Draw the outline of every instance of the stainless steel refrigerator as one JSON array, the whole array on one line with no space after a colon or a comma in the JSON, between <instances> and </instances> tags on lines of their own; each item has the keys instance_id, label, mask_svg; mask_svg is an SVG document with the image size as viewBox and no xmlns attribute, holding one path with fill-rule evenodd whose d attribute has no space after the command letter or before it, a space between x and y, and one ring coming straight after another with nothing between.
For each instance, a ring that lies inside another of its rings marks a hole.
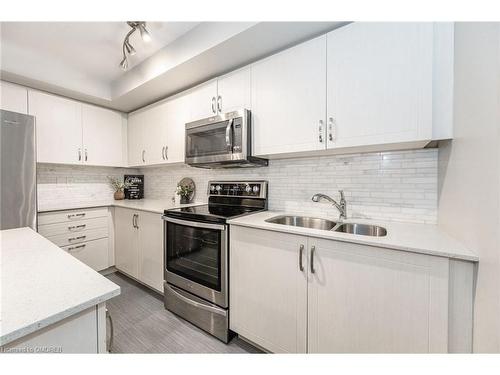
<instances>
[{"instance_id":1,"label":"stainless steel refrigerator","mask_svg":"<svg viewBox=\"0 0 500 375\"><path fill-rule=\"evenodd\" d=\"M37 229L36 219L37 215L36 153L35 120L33 116L26 115L8 111L0 110L0 162L1 166L0 181L0 230L22 227L30 227L35 230Z\"/></svg>"}]
</instances>

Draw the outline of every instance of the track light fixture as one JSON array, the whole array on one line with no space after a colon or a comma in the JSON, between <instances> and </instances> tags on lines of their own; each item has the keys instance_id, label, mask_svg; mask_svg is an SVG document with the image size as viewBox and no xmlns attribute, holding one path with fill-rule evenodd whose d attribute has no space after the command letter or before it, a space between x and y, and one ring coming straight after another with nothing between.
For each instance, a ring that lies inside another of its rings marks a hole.
<instances>
[{"instance_id":1,"label":"track light fixture","mask_svg":"<svg viewBox=\"0 0 500 375\"><path fill-rule=\"evenodd\" d=\"M123 70L127 70L129 65L127 60L128 55L135 55L136 51L134 47L130 44L129 39L132 34L137 30L139 30L141 36L144 42L151 42L151 37L149 33L146 28L146 21L127 21L127 24L132 28L126 35L124 39L123 46L122 45L123 58L119 65Z\"/></svg>"}]
</instances>

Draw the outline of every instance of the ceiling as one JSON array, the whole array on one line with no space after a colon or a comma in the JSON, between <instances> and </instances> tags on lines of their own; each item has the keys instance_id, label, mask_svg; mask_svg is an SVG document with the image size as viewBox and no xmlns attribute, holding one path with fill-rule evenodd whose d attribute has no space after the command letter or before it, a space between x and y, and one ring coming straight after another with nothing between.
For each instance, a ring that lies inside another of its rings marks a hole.
<instances>
[{"instance_id":1,"label":"ceiling","mask_svg":"<svg viewBox=\"0 0 500 375\"><path fill-rule=\"evenodd\" d=\"M1 79L127 112L184 89L217 75L248 63L267 55L345 24L344 22L147 22L147 28L153 40L146 44L136 32L129 40L138 53L129 59L130 67L125 73L118 65L122 58L122 42L130 27L124 22L0 22L0 71Z\"/></svg>"}]
</instances>

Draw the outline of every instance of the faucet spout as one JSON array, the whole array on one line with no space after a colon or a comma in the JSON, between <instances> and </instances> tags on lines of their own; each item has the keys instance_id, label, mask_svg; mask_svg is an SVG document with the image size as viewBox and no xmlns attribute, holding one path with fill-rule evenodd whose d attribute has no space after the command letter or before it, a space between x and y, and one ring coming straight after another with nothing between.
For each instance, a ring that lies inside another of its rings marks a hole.
<instances>
[{"instance_id":1,"label":"faucet spout","mask_svg":"<svg viewBox=\"0 0 500 375\"><path fill-rule=\"evenodd\" d=\"M340 196L341 197L340 202L335 201L335 200L327 195L320 193L314 194L311 198L313 202L318 202L323 199L324 200L326 200L334 205L338 210L340 214L339 215L339 220L346 219L347 215L347 202L346 202L343 190L339 190Z\"/></svg>"}]
</instances>

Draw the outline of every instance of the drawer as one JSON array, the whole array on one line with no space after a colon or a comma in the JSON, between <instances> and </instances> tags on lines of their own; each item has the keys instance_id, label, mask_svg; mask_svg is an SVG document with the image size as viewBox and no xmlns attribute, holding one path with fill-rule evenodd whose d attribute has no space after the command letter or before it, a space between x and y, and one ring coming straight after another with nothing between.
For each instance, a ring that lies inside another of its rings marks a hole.
<instances>
[{"instance_id":1,"label":"drawer","mask_svg":"<svg viewBox=\"0 0 500 375\"><path fill-rule=\"evenodd\" d=\"M97 271L105 269L108 267L108 238L98 239L99 240L90 241L79 244L69 246L61 247L66 251L90 267Z\"/></svg>"},{"instance_id":2,"label":"drawer","mask_svg":"<svg viewBox=\"0 0 500 375\"><path fill-rule=\"evenodd\" d=\"M100 229L105 228L107 231L108 225L108 217L100 217L86 220L82 220L67 222L50 224L40 225L38 227L38 231L42 236L46 237L50 237L60 235L65 235L78 233L94 229Z\"/></svg>"},{"instance_id":3,"label":"drawer","mask_svg":"<svg viewBox=\"0 0 500 375\"><path fill-rule=\"evenodd\" d=\"M107 226L106 228L102 228L86 230L81 232L77 232L52 236L47 236L45 237L58 246L66 246L79 243L108 237L108 231Z\"/></svg>"},{"instance_id":4,"label":"drawer","mask_svg":"<svg viewBox=\"0 0 500 375\"><path fill-rule=\"evenodd\" d=\"M108 213L108 207L102 207L102 208L75 210L58 211L52 212L42 213L38 214L38 225L41 225L57 223L77 221L79 220L96 218L101 217L107 217Z\"/></svg>"}]
</instances>

